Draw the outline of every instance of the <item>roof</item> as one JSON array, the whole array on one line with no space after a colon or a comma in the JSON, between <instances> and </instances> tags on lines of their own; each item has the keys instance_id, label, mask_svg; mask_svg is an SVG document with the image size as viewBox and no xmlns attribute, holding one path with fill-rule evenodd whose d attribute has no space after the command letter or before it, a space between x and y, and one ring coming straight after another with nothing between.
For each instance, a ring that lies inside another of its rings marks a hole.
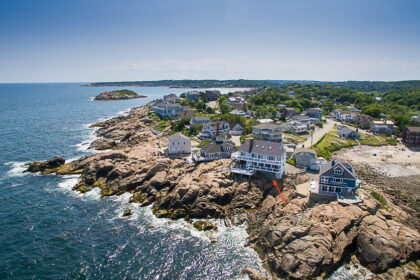
<instances>
[{"instance_id":1,"label":"roof","mask_svg":"<svg viewBox=\"0 0 420 280\"><path fill-rule=\"evenodd\" d=\"M411 132L415 132L420 133L420 127L407 127L407 129Z\"/></svg>"},{"instance_id":2,"label":"roof","mask_svg":"<svg viewBox=\"0 0 420 280\"><path fill-rule=\"evenodd\" d=\"M352 167L350 164L341 162L342 161L334 160L332 162L322 165L321 166L320 176L324 176L335 177L339 176L344 178L353 179L357 179L355 174L354 171L349 171L354 169ZM343 168L343 175L334 175L334 169L337 167L341 167L342 170Z\"/></svg>"},{"instance_id":3,"label":"roof","mask_svg":"<svg viewBox=\"0 0 420 280\"><path fill-rule=\"evenodd\" d=\"M173 134L167 137L168 140L172 140L180 137L181 138L186 140L190 140L189 138L181 133L176 133L174 134Z\"/></svg>"},{"instance_id":4,"label":"roof","mask_svg":"<svg viewBox=\"0 0 420 280\"><path fill-rule=\"evenodd\" d=\"M293 156L300 153L310 153L315 155L316 157L316 151L312 149L304 148L298 148L293 152L292 156Z\"/></svg>"},{"instance_id":5,"label":"roof","mask_svg":"<svg viewBox=\"0 0 420 280\"><path fill-rule=\"evenodd\" d=\"M276 124L272 123L262 123L260 124L254 125L253 128L264 129L276 129L281 128L281 125Z\"/></svg>"},{"instance_id":6,"label":"roof","mask_svg":"<svg viewBox=\"0 0 420 280\"><path fill-rule=\"evenodd\" d=\"M309 121L310 119L308 116L304 115L294 115L292 118L292 119L305 120Z\"/></svg>"},{"instance_id":7,"label":"roof","mask_svg":"<svg viewBox=\"0 0 420 280\"><path fill-rule=\"evenodd\" d=\"M260 140L248 139L245 143L240 146L238 150L240 152L250 153L260 155L282 157L285 152L281 143L265 141Z\"/></svg>"},{"instance_id":8,"label":"roof","mask_svg":"<svg viewBox=\"0 0 420 280\"><path fill-rule=\"evenodd\" d=\"M239 123L229 123L230 130L231 130L237 125L239 125L242 130L243 128L243 126Z\"/></svg>"},{"instance_id":9,"label":"roof","mask_svg":"<svg viewBox=\"0 0 420 280\"><path fill-rule=\"evenodd\" d=\"M230 141L224 142L221 143L216 141L215 143L214 141L201 149L207 153L217 153L224 152L228 149L226 148L232 148L229 150L233 152L233 147L234 149L235 145L234 143Z\"/></svg>"},{"instance_id":10,"label":"roof","mask_svg":"<svg viewBox=\"0 0 420 280\"><path fill-rule=\"evenodd\" d=\"M347 134L347 133L356 132L352 130L347 127L341 127L339 130L339 131Z\"/></svg>"},{"instance_id":11,"label":"roof","mask_svg":"<svg viewBox=\"0 0 420 280\"><path fill-rule=\"evenodd\" d=\"M196 121L210 121L210 117L208 116L193 116L192 119Z\"/></svg>"},{"instance_id":12,"label":"roof","mask_svg":"<svg viewBox=\"0 0 420 280\"><path fill-rule=\"evenodd\" d=\"M311 108L306 111L310 112L322 112L322 109L320 108Z\"/></svg>"},{"instance_id":13,"label":"roof","mask_svg":"<svg viewBox=\"0 0 420 280\"><path fill-rule=\"evenodd\" d=\"M162 106L173 107L180 107L184 108L184 107L178 104L166 103L162 103L164 104L158 104L158 106Z\"/></svg>"}]
</instances>

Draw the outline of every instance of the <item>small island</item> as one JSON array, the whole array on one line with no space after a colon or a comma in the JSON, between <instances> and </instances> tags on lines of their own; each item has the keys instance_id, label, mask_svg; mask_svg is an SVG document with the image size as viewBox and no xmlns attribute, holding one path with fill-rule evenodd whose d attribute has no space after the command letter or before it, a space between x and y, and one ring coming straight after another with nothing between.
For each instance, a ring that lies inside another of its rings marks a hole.
<instances>
[{"instance_id":1,"label":"small island","mask_svg":"<svg viewBox=\"0 0 420 280\"><path fill-rule=\"evenodd\" d=\"M106 92L104 92L100 94L93 99L96 101L105 101L118 100L122 100L138 98L144 98L147 96L139 95L133 91L125 89L121 90L118 90Z\"/></svg>"}]
</instances>

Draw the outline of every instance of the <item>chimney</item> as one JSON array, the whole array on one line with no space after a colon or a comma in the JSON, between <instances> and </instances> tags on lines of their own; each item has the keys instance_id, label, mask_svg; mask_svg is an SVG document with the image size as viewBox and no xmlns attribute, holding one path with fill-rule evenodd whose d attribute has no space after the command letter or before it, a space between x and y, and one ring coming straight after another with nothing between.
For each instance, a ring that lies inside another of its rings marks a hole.
<instances>
[{"instance_id":1,"label":"chimney","mask_svg":"<svg viewBox=\"0 0 420 280\"><path fill-rule=\"evenodd\" d=\"M335 164L335 160L332 160L331 166L333 167Z\"/></svg>"},{"instance_id":2,"label":"chimney","mask_svg":"<svg viewBox=\"0 0 420 280\"><path fill-rule=\"evenodd\" d=\"M250 145L249 146L249 153L251 153L254 143L254 139L252 137L249 141Z\"/></svg>"},{"instance_id":3,"label":"chimney","mask_svg":"<svg viewBox=\"0 0 420 280\"><path fill-rule=\"evenodd\" d=\"M217 129L216 136L217 138L219 135L219 122L218 120L216 125Z\"/></svg>"}]
</instances>

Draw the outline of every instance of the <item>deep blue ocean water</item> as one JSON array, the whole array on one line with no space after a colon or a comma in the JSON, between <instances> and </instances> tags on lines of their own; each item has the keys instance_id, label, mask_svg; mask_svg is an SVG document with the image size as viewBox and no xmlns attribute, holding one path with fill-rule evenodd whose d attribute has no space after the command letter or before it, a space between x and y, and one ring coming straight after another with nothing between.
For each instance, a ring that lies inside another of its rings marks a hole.
<instances>
[{"instance_id":1,"label":"deep blue ocean water","mask_svg":"<svg viewBox=\"0 0 420 280\"><path fill-rule=\"evenodd\" d=\"M244 246L247 237L245 226L228 228L218 221L218 242L212 244L205 234L196 230L186 222L154 218L150 207L140 208L135 204L128 203L129 195L100 199L99 192L95 190L83 195L70 190L77 181L77 176L43 176L23 173L24 163L37 160L46 160L57 155L69 160L91 153L87 148L93 137L93 130L88 128L89 124L126 112L130 108L138 106L169 93L182 93L187 89L151 88L131 88L140 94L149 96L145 99L101 102L91 100L101 92L117 88L103 88L81 87L77 84L0 84L0 279L241 279L240 271L247 266L263 271L261 262L253 249ZM133 209L133 215L129 217L120 217L125 209ZM339 273L331 279L342 279L345 274Z\"/></svg>"},{"instance_id":2,"label":"deep blue ocean water","mask_svg":"<svg viewBox=\"0 0 420 280\"><path fill-rule=\"evenodd\" d=\"M45 160L57 155L67 159L73 159L90 153L86 149L92 137L92 129L88 129L88 124L117 115L122 112L169 93L182 93L186 89L152 88L131 88L149 98L143 99L103 102L91 101L100 92L116 88L103 88L81 87L77 84L0 84L0 279L234 279L239 277L241 269L246 266L260 268L260 261L253 249L243 247L246 237L245 228L227 228L220 224L219 241L213 245L206 236L183 221L171 222L165 219L158 219L153 216L150 208L141 208L128 202L129 195L100 199L97 191L82 195L72 191L72 187L77 181L77 176L42 176L22 173L24 163L36 160ZM121 218L122 212L128 208L134 209L134 214L128 218Z\"/></svg>"}]
</instances>

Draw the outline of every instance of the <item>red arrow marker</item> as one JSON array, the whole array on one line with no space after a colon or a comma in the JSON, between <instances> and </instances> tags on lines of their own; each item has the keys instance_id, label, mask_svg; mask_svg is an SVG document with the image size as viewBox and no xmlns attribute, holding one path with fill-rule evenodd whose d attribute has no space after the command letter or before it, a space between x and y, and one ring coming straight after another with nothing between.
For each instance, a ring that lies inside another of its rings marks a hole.
<instances>
[{"instance_id":1,"label":"red arrow marker","mask_svg":"<svg viewBox=\"0 0 420 280\"><path fill-rule=\"evenodd\" d=\"M287 203L283 195L280 190L276 181L274 180L273 179L273 184L277 189L280 195L283 200L285 205L287 204Z\"/></svg>"}]
</instances>

